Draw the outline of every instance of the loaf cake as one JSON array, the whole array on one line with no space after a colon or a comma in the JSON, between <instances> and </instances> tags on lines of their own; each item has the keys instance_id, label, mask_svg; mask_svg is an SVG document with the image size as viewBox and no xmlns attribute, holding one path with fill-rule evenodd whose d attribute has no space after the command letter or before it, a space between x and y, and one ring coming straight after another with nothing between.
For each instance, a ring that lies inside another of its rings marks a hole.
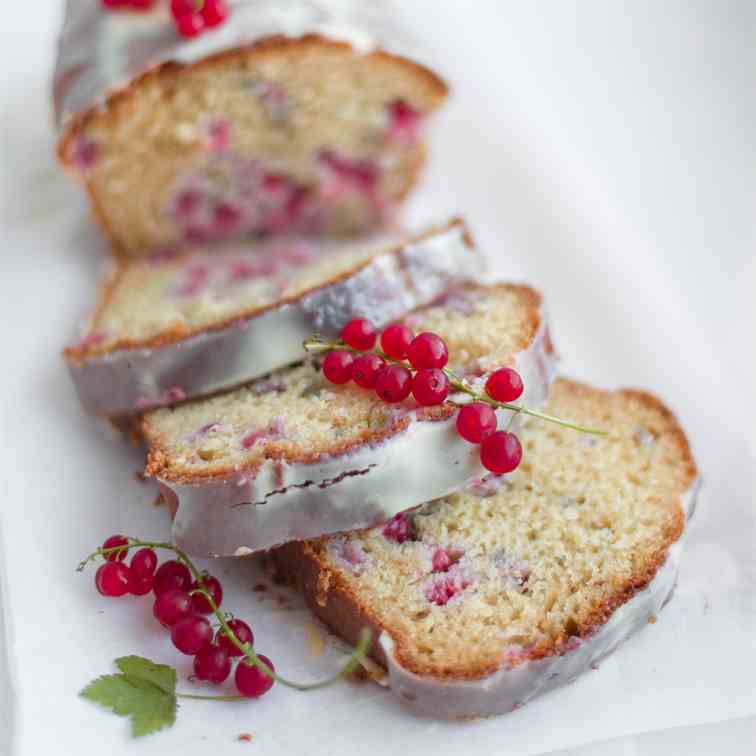
<instances>
[{"instance_id":1,"label":"loaf cake","mask_svg":"<svg viewBox=\"0 0 756 756\"><path fill-rule=\"evenodd\" d=\"M213 253L203 249L175 255L164 254L120 263L106 281L95 313L78 342L64 351L68 366L83 405L92 412L114 418L229 388L303 359L302 341L314 332L333 338L348 320L359 315L382 325L436 299L450 287L481 272L483 264L462 221L454 220L424 233L389 242L379 240L330 243L301 239L288 239L228 244Z\"/></svg>"},{"instance_id":2,"label":"loaf cake","mask_svg":"<svg viewBox=\"0 0 756 756\"><path fill-rule=\"evenodd\" d=\"M97 0L68 0L54 79L60 161L86 185L95 215L120 254L135 256L180 243L289 232L335 234L360 232L384 222L415 182L424 157L423 131L427 118L447 98L447 85L430 69L403 53L409 47L392 23L390 6L364 1L326 0L230 0L230 15L223 25L189 41L178 36L165 1L144 13L110 12Z\"/></svg>"},{"instance_id":3,"label":"loaf cake","mask_svg":"<svg viewBox=\"0 0 756 756\"><path fill-rule=\"evenodd\" d=\"M275 562L286 577L297 580L315 614L351 644L365 625L375 631L371 657L388 669L391 689L407 705L438 718L495 715L516 709L534 696L575 679L632 634L652 622L674 587L686 515L692 512L697 472L685 435L669 410L650 394L632 390L606 392L560 378L554 384L546 411L610 429L608 437L581 436L555 425L533 422L520 431L526 455L521 467L505 480L494 476L474 482L465 491L400 514L405 526L390 525L287 545L274 552Z\"/></svg>"},{"instance_id":4,"label":"loaf cake","mask_svg":"<svg viewBox=\"0 0 756 756\"><path fill-rule=\"evenodd\" d=\"M401 510L451 492L482 473L478 447L463 440L455 431L456 407L451 400L468 398L455 395L437 407L420 407L412 398L391 406L353 383L339 386L328 383L314 359L292 368L278 371L227 394L145 413L141 428L148 447L147 475L157 479L174 513L173 534L177 543L194 555L242 555L294 540L371 525L387 520ZM544 402L553 375L554 359L538 294L527 286L467 284L446 294L443 300L409 314L403 321L417 331L430 330L447 340L450 366L480 391L490 373L503 365L515 367L524 380L523 404L535 408ZM502 425L509 419L510 411L499 410Z\"/></svg>"}]
</instances>

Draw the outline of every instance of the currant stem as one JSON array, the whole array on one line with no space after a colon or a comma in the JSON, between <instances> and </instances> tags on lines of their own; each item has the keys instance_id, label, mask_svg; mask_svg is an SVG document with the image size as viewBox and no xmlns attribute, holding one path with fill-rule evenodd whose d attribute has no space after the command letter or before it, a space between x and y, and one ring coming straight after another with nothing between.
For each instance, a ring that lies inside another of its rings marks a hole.
<instances>
[{"instance_id":1,"label":"currant stem","mask_svg":"<svg viewBox=\"0 0 756 756\"><path fill-rule=\"evenodd\" d=\"M244 655L251 664L261 670L265 675L286 686L302 691L324 688L351 674L365 657L370 644L372 634L368 628L363 629L360 639L351 656L340 670L330 678L314 683L298 683L287 679L277 673L260 660L251 645L240 641L228 624L226 614L219 609L212 596L203 587L191 590L191 594L202 594L209 604L220 626L228 638ZM202 584L203 572L198 569L184 551L175 545L165 542L150 542L128 537L128 547L120 546L108 548L99 548L86 557L78 566L77 571L82 571L89 562L125 548L143 547L169 550L176 554L179 560L185 564L198 584ZM214 700L242 700L242 696L222 697L216 696L208 697L191 694L179 694L183 697L194 698L210 698Z\"/></svg>"},{"instance_id":2,"label":"currant stem","mask_svg":"<svg viewBox=\"0 0 756 756\"><path fill-rule=\"evenodd\" d=\"M184 693L176 692L175 694L178 698L213 701L245 701L249 700L247 697L239 695L222 695L216 696Z\"/></svg>"}]
</instances>

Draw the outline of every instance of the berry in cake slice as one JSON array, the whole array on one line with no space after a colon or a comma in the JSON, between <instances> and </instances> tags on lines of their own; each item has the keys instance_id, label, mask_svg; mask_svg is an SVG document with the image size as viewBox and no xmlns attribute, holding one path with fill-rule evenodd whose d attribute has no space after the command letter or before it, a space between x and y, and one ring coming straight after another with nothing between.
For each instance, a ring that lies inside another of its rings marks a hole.
<instances>
[{"instance_id":1,"label":"berry in cake slice","mask_svg":"<svg viewBox=\"0 0 756 756\"><path fill-rule=\"evenodd\" d=\"M404 508L447 494L484 473L480 448L456 432L457 403L470 399L464 394L450 393L447 400L433 406L419 402L397 378L400 365L392 365L388 379L381 370L370 390L352 380L334 382L338 366L328 365L328 357L274 373L227 394L145 414L141 427L148 447L147 474L158 479L175 514L173 533L179 544L194 554L240 555L290 541L384 522ZM448 367L481 392L491 374L504 367L515 368L525 384L520 402L532 408L544 403L553 374L554 357L537 292L525 286L467 284L453 290L436 303L410 313L399 323L415 332L424 351L428 346L420 335L431 331L444 340L448 351ZM503 429L512 418L514 431L522 419L501 408L495 412Z\"/></svg>"},{"instance_id":2,"label":"berry in cake slice","mask_svg":"<svg viewBox=\"0 0 756 756\"><path fill-rule=\"evenodd\" d=\"M348 320L362 315L381 325L439 296L451 286L475 275L484 267L462 220L453 220L414 236L346 242L330 242L301 238L227 244L210 251L205 248L120 263L105 282L96 311L79 342L66 349L65 356L81 400L89 411L110 416L120 416L216 392L301 360L303 340L314 332L334 337Z\"/></svg>"},{"instance_id":3,"label":"berry in cake slice","mask_svg":"<svg viewBox=\"0 0 756 756\"><path fill-rule=\"evenodd\" d=\"M636 390L606 392L561 378L554 383L546 411L610 429L607 437L580 436L568 429L545 423L530 423L519 432L526 455L519 469L508 477L486 476L459 493L401 513L382 526L288 545L273 553L278 567L301 586L313 611L336 633L353 643L364 626L373 629L372 657L389 671L391 689L407 704L434 717L464 717L497 714L513 710L540 693L572 680L653 619L673 590L686 516L692 511L697 472L686 438L670 411L653 396Z\"/></svg>"}]
</instances>

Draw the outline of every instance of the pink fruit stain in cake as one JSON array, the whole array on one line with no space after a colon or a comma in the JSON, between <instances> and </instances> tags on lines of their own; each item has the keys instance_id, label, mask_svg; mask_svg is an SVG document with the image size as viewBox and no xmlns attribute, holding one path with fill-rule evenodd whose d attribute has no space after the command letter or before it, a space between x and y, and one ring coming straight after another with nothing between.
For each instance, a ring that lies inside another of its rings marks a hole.
<instances>
[{"instance_id":1,"label":"pink fruit stain in cake","mask_svg":"<svg viewBox=\"0 0 756 756\"><path fill-rule=\"evenodd\" d=\"M249 389L254 396L260 396L271 393L279 394L285 392L286 386L283 382L273 379L269 379L255 382Z\"/></svg>"},{"instance_id":2,"label":"pink fruit stain in cake","mask_svg":"<svg viewBox=\"0 0 756 756\"><path fill-rule=\"evenodd\" d=\"M251 430L242 437L241 444L244 449L250 449L256 444L261 441L274 440L281 438L284 433L284 423L282 418L275 418L268 426L261 428Z\"/></svg>"},{"instance_id":3,"label":"pink fruit stain in cake","mask_svg":"<svg viewBox=\"0 0 756 756\"><path fill-rule=\"evenodd\" d=\"M471 481L468 486L468 492L481 498L487 498L496 495L499 491L502 485L509 485L508 481L502 475L490 474L482 478Z\"/></svg>"},{"instance_id":4,"label":"pink fruit stain in cake","mask_svg":"<svg viewBox=\"0 0 756 756\"><path fill-rule=\"evenodd\" d=\"M173 261L178 257L179 249L174 246L168 246L152 253L144 259L148 265L156 267Z\"/></svg>"},{"instance_id":5,"label":"pink fruit stain in cake","mask_svg":"<svg viewBox=\"0 0 756 756\"><path fill-rule=\"evenodd\" d=\"M318 156L321 178L321 197L328 202L339 199L345 195L355 192L374 197L380 171L374 162L365 160L356 160L338 155L334 150L322 150Z\"/></svg>"},{"instance_id":6,"label":"pink fruit stain in cake","mask_svg":"<svg viewBox=\"0 0 756 756\"><path fill-rule=\"evenodd\" d=\"M448 552L442 548L438 548L434 553L432 557L432 570L435 572L446 572L451 566L453 562Z\"/></svg>"},{"instance_id":7,"label":"pink fruit stain in cake","mask_svg":"<svg viewBox=\"0 0 756 756\"><path fill-rule=\"evenodd\" d=\"M497 570L507 584L507 588L513 588L519 592L523 591L528 580L531 575L531 569L528 564L519 560L512 558L502 549L496 552L493 557L493 561Z\"/></svg>"},{"instance_id":8,"label":"pink fruit stain in cake","mask_svg":"<svg viewBox=\"0 0 756 756\"><path fill-rule=\"evenodd\" d=\"M382 534L385 538L398 544L403 543L408 540L414 540L414 527L411 519L406 513L401 512L390 519L385 525L382 530Z\"/></svg>"},{"instance_id":9,"label":"pink fruit stain in cake","mask_svg":"<svg viewBox=\"0 0 756 756\"><path fill-rule=\"evenodd\" d=\"M230 145L230 140L231 126L229 121L221 116L210 121L207 128L207 138L208 148L213 152L223 152L227 151Z\"/></svg>"},{"instance_id":10,"label":"pink fruit stain in cake","mask_svg":"<svg viewBox=\"0 0 756 756\"><path fill-rule=\"evenodd\" d=\"M420 113L403 100L395 100L387 106L388 124L387 133L388 139L408 144L416 143L419 140L421 119Z\"/></svg>"},{"instance_id":11,"label":"pink fruit stain in cake","mask_svg":"<svg viewBox=\"0 0 756 756\"><path fill-rule=\"evenodd\" d=\"M200 293L208 281L210 271L206 264L203 263L199 264L194 264L188 267L184 275L184 280L181 285L177 288L175 293L179 296L184 297L190 297L195 296Z\"/></svg>"},{"instance_id":12,"label":"pink fruit stain in cake","mask_svg":"<svg viewBox=\"0 0 756 756\"><path fill-rule=\"evenodd\" d=\"M160 401L167 404L182 401L187 398L186 392L179 386L173 386L162 393L160 397Z\"/></svg>"},{"instance_id":13,"label":"pink fruit stain in cake","mask_svg":"<svg viewBox=\"0 0 756 756\"><path fill-rule=\"evenodd\" d=\"M194 190L188 189L179 193L176 199L175 206L176 213L179 218L186 219L192 217L199 208L202 200L201 194Z\"/></svg>"},{"instance_id":14,"label":"pink fruit stain in cake","mask_svg":"<svg viewBox=\"0 0 756 756\"><path fill-rule=\"evenodd\" d=\"M256 83L253 89L254 93L259 99L267 116L273 121L278 122L284 121L288 116L291 106L290 99L285 89L280 85L274 82L269 82L261 81Z\"/></svg>"},{"instance_id":15,"label":"pink fruit stain in cake","mask_svg":"<svg viewBox=\"0 0 756 756\"><path fill-rule=\"evenodd\" d=\"M426 583L424 587L424 592L428 601L439 606L444 606L451 600L460 594L472 583L465 575L457 564L453 564L447 572L436 574L431 577Z\"/></svg>"},{"instance_id":16,"label":"pink fruit stain in cake","mask_svg":"<svg viewBox=\"0 0 756 756\"><path fill-rule=\"evenodd\" d=\"M359 573L367 560L367 556L362 545L346 539L336 539L330 546L334 557L338 560L344 563L355 573Z\"/></svg>"},{"instance_id":17,"label":"pink fruit stain in cake","mask_svg":"<svg viewBox=\"0 0 756 756\"><path fill-rule=\"evenodd\" d=\"M216 235L227 235L235 232L238 228L242 218L242 213L238 208L229 203L220 203L215 207L213 217L213 229Z\"/></svg>"},{"instance_id":18,"label":"pink fruit stain in cake","mask_svg":"<svg viewBox=\"0 0 756 756\"><path fill-rule=\"evenodd\" d=\"M86 135L83 134L74 140L70 153L70 159L74 166L82 172L86 172L92 169L97 160L98 154L98 146L96 142Z\"/></svg>"},{"instance_id":19,"label":"pink fruit stain in cake","mask_svg":"<svg viewBox=\"0 0 756 756\"><path fill-rule=\"evenodd\" d=\"M188 436L187 435L186 441L191 443L202 439L214 431L222 429L223 425L222 423L216 421L207 424L203 426Z\"/></svg>"},{"instance_id":20,"label":"pink fruit stain in cake","mask_svg":"<svg viewBox=\"0 0 756 756\"><path fill-rule=\"evenodd\" d=\"M107 337L107 332L94 330L84 336L78 343L78 347L82 349L88 349L104 342Z\"/></svg>"}]
</instances>

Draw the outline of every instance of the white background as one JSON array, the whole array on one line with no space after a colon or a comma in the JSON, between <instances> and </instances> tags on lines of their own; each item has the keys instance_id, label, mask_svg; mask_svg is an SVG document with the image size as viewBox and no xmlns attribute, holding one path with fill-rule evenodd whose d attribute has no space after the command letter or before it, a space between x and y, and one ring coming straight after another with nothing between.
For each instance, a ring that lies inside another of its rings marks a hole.
<instances>
[{"instance_id":1,"label":"white background","mask_svg":"<svg viewBox=\"0 0 756 756\"><path fill-rule=\"evenodd\" d=\"M753 753L756 740L756 582L754 482L756 455L754 340L756 280L753 217L756 182L754 46L756 6L747 1L532 2L403 2L406 18L432 49L455 88L454 100L439 120L425 186L411 203L410 217L419 223L462 211L498 272L534 282L546 292L565 372L604 385L638 385L656 390L676 409L691 436L707 484L693 523L677 594L656 624L629 643L601 669L505 718L464 725L413 720L376 686L343 686L307 696L279 688L261 702L249 704L185 704L174 729L136 744L129 741L126 723L78 699L76 693L90 678L108 671L114 656L138 652L178 666L184 689L187 669L151 621L146 600L103 601L93 591L91 574L75 574L75 563L112 531L164 537L167 513L150 505L152 490L134 479L140 455L103 435L79 411L58 353L90 299L104 243L88 222L83 199L54 166L49 110L49 75L60 8L53 0L28 1L6 9L0 29L0 196L2 219L0 323L3 330L0 568L9 667L0 653L0 753L154 754L222 752L353 754L402 750L411 754L559 752L586 756ZM257 602L249 588L256 580L249 565L215 565L229 587L229 605L252 620L259 643L290 676L311 676L334 665L334 651L317 657L306 639L314 630L304 610L278 611ZM256 733L250 746L235 741L240 732Z\"/></svg>"}]
</instances>

